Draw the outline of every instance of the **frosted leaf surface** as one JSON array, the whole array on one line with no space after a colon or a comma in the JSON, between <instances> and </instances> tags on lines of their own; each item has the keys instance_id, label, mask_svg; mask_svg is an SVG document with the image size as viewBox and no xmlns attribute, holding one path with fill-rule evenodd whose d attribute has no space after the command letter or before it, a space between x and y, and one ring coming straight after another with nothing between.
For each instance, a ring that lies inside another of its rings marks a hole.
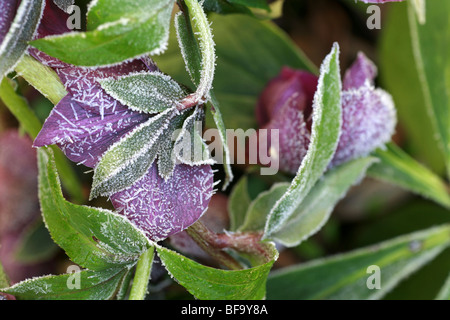
<instances>
[{"instance_id":1,"label":"frosted leaf surface","mask_svg":"<svg viewBox=\"0 0 450 320\"><path fill-rule=\"evenodd\" d=\"M159 114L151 118L138 126L132 131L110 147L104 154L95 169L91 196L95 197L99 195L108 195L121 190L130 185L143 176L157 155L158 147L157 142L159 137L168 126L170 121L176 113L176 109L172 109Z\"/></svg>"},{"instance_id":2,"label":"frosted leaf surface","mask_svg":"<svg viewBox=\"0 0 450 320\"><path fill-rule=\"evenodd\" d=\"M18 5L15 1L2 1L2 4L0 8L2 12L0 16L0 24L8 31L1 31L0 35L1 39L0 48L0 77L2 77L13 69L22 56L25 52L28 46L28 41L32 40L37 28L42 15L45 4L45 0L22 0L16 11L12 7ZM13 20L12 20L14 13L16 13ZM10 4L8 5L4 4L7 2Z\"/></svg>"},{"instance_id":3,"label":"frosted leaf surface","mask_svg":"<svg viewBox=\"0 0 450 320\"><path fill-rule=\"evenodd\" d=\"M200 108L196 108L192 115L187 118L184 123L181 131L175 143L174 148L175 157L183 164L192 165L214 164L214 162L211 158L209 152L208 147L202 137L201 127L204 117L204 111Z\"/></svg>"},{"instance_id":4,"label":"frosted leaf surface","mask_svg":"<svg viewBox=\"0 0 450 320\"><path fill-rule=\"evenodd\" d=\"M102 117L98 114L84 108L76 101L69 94L60 101L50 114L34 142L34 147L39 147L53 144L57 144L71 161L83 164L89 167L94 167L97 163L102 155L108 148L112 144L119 140L121 136L132 130L135 126L149 118L147 116L127 110L122 110Z\"/></svg>"},{"instance_id":5,"label":"frosted leaf surface","mask_svg":"<svg viewBox=\"0 0 450 320\"><path fill-rule=\"evenodd\" d=\"M118 79L107 79L99 81L103 89L114 98L135 111L149 113L154 113L161 112L169 108L176 106L186 93L182 89L172 78L159 72L153 72L149 73L143 73L127 75Z\"/></svg>"},{"instance_id":6,"label":"frosted leaf surface","mask_svg":"<svg viewBox=\"0 0 450 320\"><path fill-rule=\"evenodd\" d=\"M152 241L158 241L166 238L171 235L184 230L200 218L207 208L213 193L213 173L210 165L198 166L176 165L172 177L166 181L159 176L155 162L143 178L128 188L111 196L111 201L119 213L123 214L149 237Z\"/></svg>"}]
</instances>

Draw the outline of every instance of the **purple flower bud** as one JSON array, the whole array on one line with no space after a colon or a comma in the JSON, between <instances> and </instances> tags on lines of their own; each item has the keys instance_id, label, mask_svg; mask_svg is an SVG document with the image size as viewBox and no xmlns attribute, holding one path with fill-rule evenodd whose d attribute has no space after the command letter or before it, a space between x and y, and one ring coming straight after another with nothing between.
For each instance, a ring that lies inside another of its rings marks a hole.
<instances>
[{"instance_id":1,"label":"purple flower bud","mask_svg":"<svg viewBox=\"0 0 450 320\"><path fill-rule=\"evenodd\" d=\"M396 114L394 104L390 95L385 91L375 88L373 81L377 73L377 68L364 54L359 53L356 60L350 68L346 71L343 83L342 100L342 129L336 152L330 164L331 167L356 158L366 156L375 149L382 146L390 140L396 126ZM256 108L257 119L263 129L279 129L279 147L274 151L278 154L280 170L295 174L308 150L311 134L311 119L313 95L317 85L317 78L312 75L305 76L305 72L291 70L284 68L279 76L270 81L262 93Z\"/></svg>"},{"instance_id":2,"label":"purple flower bud","mask_svg":"<svg viewBox=\"0 0 450 320\"><path fill-rule=\"evenodd\" d=\"M262 129L279 129L279 149L275 151L279 156L279 166L281 170L289 172L296 172L302 159L306 154L310 139L310 135L312 122L312 102L318 79L315 75L304 71L291 69L285 66L281 71L280 75L270 81L260 96L256 109L256 117ZM271 144L269 140L269 149Z\"/></svg>"}]
</instances>

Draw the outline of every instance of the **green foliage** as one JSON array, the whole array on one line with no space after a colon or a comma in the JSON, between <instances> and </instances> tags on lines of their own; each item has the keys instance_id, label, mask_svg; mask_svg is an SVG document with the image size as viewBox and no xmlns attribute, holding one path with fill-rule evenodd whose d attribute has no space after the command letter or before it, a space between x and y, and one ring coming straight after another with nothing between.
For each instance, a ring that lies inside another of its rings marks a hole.
<instances>
[{"instance_id":1,"label":"green foliage","mask_svg":"<svg viewBox=\"0 0 450 320\"><path fill-rule=\"evenodd\" d=\"M224 270L211 268L200 264L164 247L156 247L157 251L162 262L171 275L192 294L198 299L219 300L256 300L263 299L266 294L266 283L267 277L272 266L278 255L277 251L273 247L271 259L263 264L255 267L243 270Z\"/></svg>"},{"instance_id":2,"label":"green foliage","mask_svg":"<svg viewBox=\"0 0 450 320\"><path fill-rule=\"evenodd\" d=\"M169 34L169 26L174 0L143 0L135 1L99 0L89 8L88 17L88 32L72 32L61 35L48 37L32 41L31 45L42 51L67 63L84 66L97 66L115 64L138 56L159 54L165 49Z\"/></svg>"},{"instance_id":3,"label":"green foliage","mask_svg":"<svg viewBox=\"0 0 450 320\"><path fill-rule=\"evenodd\" d=\"M402 280L431 260L450 245L450 227L446 225L410 234L369 247L319 260L314 261L274 273L268 280L268 299L378 299L382 297ZM374 269L368 269L371 265L379 268L381 280L379 290L370 286L376 284Z\"/></svg>"},{"instance_id":4,"label":"green foliage","mask_svg":"<svg viewBox=\"0 0 450 320\"><path fill-rule=\"evenodd\" d=\"M317 181L323 174L327 168L335 152L341 131L341 84L339 62L339 46L335 44L331 52L324 60L321 69L317 90L314 97L313 106L313 123L312 127L311 140L308 151L301 164L296 175L287 191L271 210L264 231L264 237L269 240L274 233L280 229L281 225L287 221L292 215L295 209L306 197L309 192Z\"/></svg>"}]
</instances>

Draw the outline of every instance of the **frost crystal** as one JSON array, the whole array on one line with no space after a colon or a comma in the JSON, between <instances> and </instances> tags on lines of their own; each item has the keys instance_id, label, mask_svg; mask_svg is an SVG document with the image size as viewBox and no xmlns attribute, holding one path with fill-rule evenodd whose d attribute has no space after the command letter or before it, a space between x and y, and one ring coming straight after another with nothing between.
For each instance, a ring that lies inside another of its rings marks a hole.
<instances>
[{"instance_id":1,"label":"frost crystal","mask_svg":"<svg viewBox=\"0 0 450 320\"><path fill-rule=\"evenodd\" d=\"M116 209L123 214L147 235L152 241L158 241L166 238L171 235L182 231L200 218L207 208L213 192L213 173L211 167L207 165L199 166L177 165L174 170L172 177L166 181L159 176L156 165L152 165L147 174L133 186L111 196L111 200Z\"/></svg>"}]
</instances>

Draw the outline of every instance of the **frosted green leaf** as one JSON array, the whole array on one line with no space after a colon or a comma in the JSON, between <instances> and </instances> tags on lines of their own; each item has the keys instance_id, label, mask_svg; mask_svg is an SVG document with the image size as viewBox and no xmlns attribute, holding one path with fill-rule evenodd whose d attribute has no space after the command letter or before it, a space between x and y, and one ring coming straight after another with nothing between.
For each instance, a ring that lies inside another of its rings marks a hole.
<instances>
[{"instance_id":1,"label":"frosted green leaf","mask_svg":"<svg viewBox=\"0 0 450 320\"><path fill-rule=\"evenodd\" d=\"M201 108L197 107L192 114L185 120L181 131L175 142L174 149L175 156L177 160L184 164L191 165L204 165L206 164L213 165L214 163L210 156L208 147L203 139L201 130L204 118L204 112Z\"/></svg>"},{"instance_id":2,"label":"frosted green leaf","mask_svg":"<svg viewBox=\"0 0 450 320\"><path fill-rule=\"evenodd\" d=\"M265 227L264 236L265 239L271 238L272 234L280 229L281 226L291 217L295 210L301 203L327 168L335 152L339 139L341 128L341 84L339 62L339 45L335 43L330 53L324 60L320 69L320 75L316 92L314 96L313 105L313 122L310 142L306 156L303 159L299 169L290 186L286 192L273 207L270 213Z\"/></svg>"},{"instance_id":3,"label":"frosted green leaf","mask_svg":"<svg viewBox=\"0 0 450 320\"><path fill-rule=\"evenodd\" d=\"M140 231L123 216L104 209L75 205L65 200L62 194L52 150L40 148L38 152L39 178L39 196L43 218L52 238L66 253L73 262L85 268L92 270L102 270L106 268L122 267L136 262L142 252L147 249L149 243L144 234Z\"/></svg>"},{"instance_id":4,"label":"frosted green leaf","mask_svg":"<svg viewBox=\"0 0 450 320\"><path fill-rule=\"evenodd\" d=\"M159 54L166 49L169 35L169 29L174 0L97 0L90 3L88 14L88 32L70 32L62 35L50 36L32 41L31 45L51 56L73 65L90 66L101 66L114 64L141 56Z\"/></svg>"},{"instance_id":5,"label":"frosted green leaf","mask_svg":"<svg viewBox=\"0 0 450 320\"><path fill-rule=\"evenodd\" d=\"M345 163L328 171L317 183L287 221L283 224L279 230L272 235L273 240L288 247L296 246L314 234L322 228L328 220L335 206L346 194L350 187L358 183L364 176L366 171L377 159L369 157L353 160Z\"/></svg>"},{"instance_id":6,"label":"frosted green leaf","mask_svg":"<svg viewBox=\"0 0 450 320\"><path fill-rule=\"evenodd\" d=\"M270 189L261 193L253 200L248 208L243 224L239 227L238 231L244 232L247 231L258 231L263 230L269 213L271 209L275 204L284 194L287 190L289 186L289 183L278 183L273 185Z\"/></svg>"},{"instance_id":7,"label":"frosted green leaf","mask_svg":"<svg viewBox=\"0 0 450 320\"><path fill-rule=\"evenodd\" d=\"M175 142L180 132L184 122L190 113L188 112L184 112L179 115L175 116L171 121L168 127L161 136L157 144L160 148L158 156L158 174L166 180L172 176L176 163L177 162L173 151Z\"/></svg>"},{"instance_id":8,"label":"frosted green leaf","mask_svg":"<svg viewBox=\"0 0 450 320\"><path fill-rule=\"evenodd\" d=\"M34 35L42 15L45 4L45 0L22 0L17 10L16 15L10 27L8 32L3 40L0 44L0 80L4 75L12 70L23 55L28 46L28 41L30 41Z\"/></svg>"},{"instance_id":9,"label":"frosted green leaf","mask_svg":"<svg viewBox=\"0 0 450 320\"><path fill-rule=\"evenodd\" d=\"M325 300L348 300L352 299L361 300L382 298L400 282L432 260L450 245L450 225L445 225L424 230L379 243L368 247L318 260L279 270L271 275L268 280L268 299ZM378 281L379 288L376 287Z\"/></svg>"},{"instance_id":10,"label":"frosted green leaf","mask_svg":"<svg viewBox=\"0 0 450 320\"><path fill-rule=\"evenodd\" d=\"M169 109L151 118L136 128L110 147L104 154L95 168L91 193L91 198L101 195L107 196L120 191L126 188L144 176L155 159L159 150L158 139L164 131L169 125L170 121L177 113L177 109Z\"/></svg>"},{"instance_id":11,"label":"frosted green leaf","mask_svg":"<svg viewBox=\"0 0 450 320\"><path fill-rule=\"evenodd\" d=\"M26 280L16 284L9 288L1 290L4 292L13 295L19 300L107 300L113 298L117 292L117 288L120 284L128 271L128 268L112 268L99 271L84 270L77 273L49 276L45 276Z\"/></svg>"},{"instance_id":12,"label":"frosted green leaf","mask_svg":"<svg viewBox=\"0 0 450 320\"><path fill-rule=\"evenodd\" d=\"M128 75L115 79L114 78L99 80L99 82L105 91L114 98L130 108L132 110L151 114L161 112L178 105L180 100L185 96L185 92L171 77L155 71Z\"/></svg>"},{"instance_id":13,"label":"frosted green leaf","mask_svg":"<svg viewBox=\"0 0 450 320\"><path fill-rule=\"evenodd\" d=\"M265 298L266 290L266 280L273 263L278 259L278 253L272 244L272 255L269 261L255 267L243 270L225 270L208 267L200 264L164 247L157 246L156 248L159 256L162 262L172 277L198 299L219 300L259 300Z\"/></svg>"},{"instance_id":14,"label":"frosted green leaf","mask_svg":"<svg viewBox=\"0 0 450 320\"><path fill-rule=\"evenodd\" d=\"M175 26L179 45L186 68L191 78L191 81L196 85L200 84L202 76L202 53L198 42L195 36L191 25L189 22L189 14L187 13L183 14L179 13L175 17ZM222 142L223 150L223 162L225 173L225 180L221 189L225 190L229 184L233 179L233 175L230 163L231 163L230 154L227 141L226 128L222 116L219 103L212 89L210 89L209 96L211 100L209 104L214 122L218 130L220 138Z\"/></svg>"}]
</instances>

